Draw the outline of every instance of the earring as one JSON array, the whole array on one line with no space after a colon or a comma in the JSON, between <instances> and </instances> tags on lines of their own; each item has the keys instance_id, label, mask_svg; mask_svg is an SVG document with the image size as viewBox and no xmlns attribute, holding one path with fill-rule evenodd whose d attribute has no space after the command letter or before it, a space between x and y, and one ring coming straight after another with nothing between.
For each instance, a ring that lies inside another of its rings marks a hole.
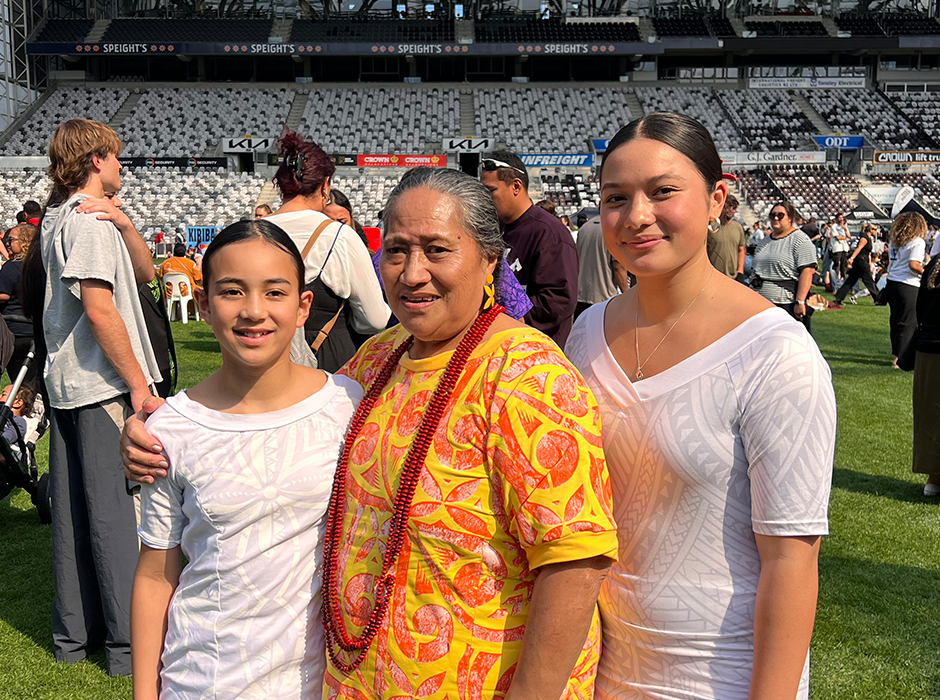
<instances>
[{"instance_id":1,"label":"earring","mask_svg":"<svg viewBox=\"0 0 940 700\"><path fill-rule=\"evenodd\" d=\"M486 282L484 286L485 299L483 307L484 311L489 309L495 304L495 291L494 278L492 274L486 276Z\"/></svg>"},{"instance_id":2,"label":"earring","mask_svg":"<svg viewBox=\"0 0 940 700\"><path fill-rule=\"evenodd\" d=\"M710 219L708 223L707 230L709 234L714 234L719 230L720 226L720 221L717 219Z\"/></svg>"}]
</instances>

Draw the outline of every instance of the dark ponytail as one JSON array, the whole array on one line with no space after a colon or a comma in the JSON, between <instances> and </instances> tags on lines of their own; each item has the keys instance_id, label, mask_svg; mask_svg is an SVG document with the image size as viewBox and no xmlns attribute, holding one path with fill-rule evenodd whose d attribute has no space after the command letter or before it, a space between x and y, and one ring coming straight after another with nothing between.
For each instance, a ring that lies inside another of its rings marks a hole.
<instances>
[{"instance_id":1,"label":"dark ponytail","mask_svg":"<svg viewBox=\"0 0 940 700\"><path fill-rule=\"evenodd\" d=\"M278 247L291 256L297 270L299 292L303 291L305 279L305 268L304 261L297 246L285 231L276 225L264 219L243 220L230 225L223 229L210 243L202 258L202 271L204 288L208 291L212 272L213 259L222 248L235 243L253 239L259 239Z\"/></svg>"},{"instance_id":2,"label":"dark ponytail","mask_svg":"<svg viewBox=\"0 0 940 700\"><path fill-rule=\"evenodd\" d=\"M335 166L332 161L319 145L304 140L303 136L294 132L286 132L278 143L280 160L280 165L274 177L274 181L285 201L298 196L309 196L321 189L325 182L335 174Z\"/></svg>"}]
</instances>

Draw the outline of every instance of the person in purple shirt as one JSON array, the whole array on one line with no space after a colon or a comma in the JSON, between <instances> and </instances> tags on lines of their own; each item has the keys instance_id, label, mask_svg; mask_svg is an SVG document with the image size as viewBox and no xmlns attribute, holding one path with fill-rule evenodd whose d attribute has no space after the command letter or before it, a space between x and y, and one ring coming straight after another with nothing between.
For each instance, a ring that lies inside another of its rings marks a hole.
<instances>
[{"instance_id":1,"label":"person in purple shirt","mask_svg":"<svg viewBox=\"0 0 940 700\"><path fill-rule=\"evenodd\" d=\"M577 253L571 234L561 221L544 210L534 205L528 195L529 178L523 163L516 154L506 151L498 151L482 161L481 181L491 193L504 230L504 239L507 246L506 261L525 290L533 306L532 310L524 317L525 322L548 335L563 349L571 328L576 305L579 268Z\"/></svg>"}]
</instances>

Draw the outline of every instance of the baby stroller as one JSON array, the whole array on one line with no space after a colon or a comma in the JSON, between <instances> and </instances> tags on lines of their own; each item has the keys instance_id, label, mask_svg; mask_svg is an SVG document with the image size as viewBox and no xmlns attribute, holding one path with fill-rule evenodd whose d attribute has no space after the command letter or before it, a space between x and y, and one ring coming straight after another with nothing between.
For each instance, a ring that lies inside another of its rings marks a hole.
<instances>
[{"instance_id":1,"label":"baby stroller","mask_svg":"<svg viewBox=\"0 0 940 700\"><path fill-rule=\"evenodd\" d=\"M25 432L13 419L12 406L34 359L34 347L31 348L14 381L8 399L0 408L0 433L10 424L16 437L12 442L0 434L0 499L6 497L14 488L19 487L27 491L38 511L40 523L51 524L51 495L48 472L39 477L35 453L36 443L48 428L42 397L37 393L32 415L23 417L26 423ZM5 316L0 319L0 371L6 368L12 354L14 338L6 325L6 321L31 323L27 318L16 316Z\"/></svg>"}]
</instances>

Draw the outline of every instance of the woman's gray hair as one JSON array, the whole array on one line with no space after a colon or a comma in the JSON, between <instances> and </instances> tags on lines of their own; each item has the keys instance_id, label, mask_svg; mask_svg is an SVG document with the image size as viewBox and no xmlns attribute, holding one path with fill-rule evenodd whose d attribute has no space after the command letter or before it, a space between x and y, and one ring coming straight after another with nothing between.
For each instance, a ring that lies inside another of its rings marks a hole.
<instances>
[{"instance_id":1,"label":"woman's gray hair","mask_svg":"<svg viewBox=\"0 0 940 700\"><path fill-rule=\"evenodd\" d=\"M383 218L387 228L388 224L395 216L395 209L402 194L412 189L424 187L451 197L458 208L458 219L464 229L474 240L485 257L501 258L505 249L497 211L490 192L480 181L467 174L453 169L420 167L409 170L390 194L384 209Z\"/></svg>"}]
</instances>

